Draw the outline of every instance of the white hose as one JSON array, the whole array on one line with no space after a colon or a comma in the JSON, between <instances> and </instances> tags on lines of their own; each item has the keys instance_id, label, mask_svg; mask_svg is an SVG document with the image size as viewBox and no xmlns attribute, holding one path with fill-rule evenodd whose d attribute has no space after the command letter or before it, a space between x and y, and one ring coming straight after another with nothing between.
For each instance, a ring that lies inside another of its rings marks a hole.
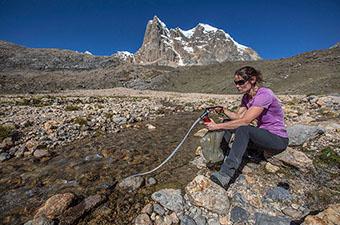
<instances>
[{"instance_id":1,"label":"white hose","mask_svg":"<svg viewBox=\"0 0 340 225\"><path fill-rule=\"evenodd\" d=\"M129 178L140 176L146 175L152 173L157 170L161 167L173 157L173 156L184 142L187 138L189 134L191 131L201 119L201 117L199 117L193 124L182 140L172 153L158 166L155 168L149 171L142 173L135 174L128 177Z\"/></svg>"}]
</instances>

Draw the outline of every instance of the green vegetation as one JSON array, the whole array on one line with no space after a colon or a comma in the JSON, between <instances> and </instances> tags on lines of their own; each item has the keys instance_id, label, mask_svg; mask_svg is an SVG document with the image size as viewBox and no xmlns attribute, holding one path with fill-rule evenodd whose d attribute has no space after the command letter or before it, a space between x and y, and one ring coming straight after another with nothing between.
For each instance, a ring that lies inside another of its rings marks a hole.
<instances>
[{"instance_id":1,"label":"green vegetation","mask_svg":"<svg viewBox=\"0 0 340 225\"><path fill-rule=\"evenodd\" d=\"M76 111L80 109L80 107L76 105L67 105L65 108L66 111Z\"/></svg>"},{"instance_id":2,"label":"green vegetation","mask_svg":"<svg viewBox=\"0 0 340 225\"><path fill-rule=\"evenodd\" d=\"M72 121L75 123L80 125L81 126L88 124L87 123L87 119L83 117L77 117Z\"/></svg>"},{"instance_id":3,"label":"green vegetation","mask_svg":"<svg viewBox=\"0 0 340 225\"><path fill-rule=\"evenodd\" d=\"M340 157L331 147L327 147L322 150L319 158L323 163L336 165L336 164L340 166Z\"/></svg>"},{"instance_id":4,"label":"green vegetation","mask_svg":"<svg viewBox=\"0 0 340 225\"><path fill-rule=\"evenodd\" d=\"M8 126L0 125L0 139L1 141L6 138L11 136L14 130L14 127L10 126Z\"/></svg>"}]
</instances>

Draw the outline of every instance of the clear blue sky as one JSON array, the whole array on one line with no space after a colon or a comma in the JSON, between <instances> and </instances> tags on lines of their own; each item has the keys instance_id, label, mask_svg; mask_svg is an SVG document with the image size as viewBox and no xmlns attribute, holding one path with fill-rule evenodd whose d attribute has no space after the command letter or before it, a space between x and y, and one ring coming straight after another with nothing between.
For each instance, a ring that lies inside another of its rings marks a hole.
<instances>
[{"instance_id":1,"label":"clear blue sky","mask_svg":"<svg viewBox=\"0 0 340 225\"><path fill-rule=\"evenodd\" d=\"M110 0L12 0L0 0L0 40L4 40L30 47L60 48L81 51L87 50L96 55L110 55L115 52L121 50L136 52L142 43L147 21L151 19L156 15L170 28L179 27L186 30L192 28L201 22L223 29L241 44L251 47L265 59L274 59L287 57L308 51L327 48L340 40L340 0L321 0L247 1L209 0L205 1L195 0Z\"/></svg>"}]
</instances>

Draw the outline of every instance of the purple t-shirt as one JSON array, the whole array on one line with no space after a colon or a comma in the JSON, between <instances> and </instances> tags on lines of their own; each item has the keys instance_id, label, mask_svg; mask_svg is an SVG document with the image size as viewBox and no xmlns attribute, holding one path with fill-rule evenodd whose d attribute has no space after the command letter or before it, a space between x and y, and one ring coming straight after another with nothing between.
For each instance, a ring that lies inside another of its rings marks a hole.
<instances>
[{"instance_id":1,"label":"purple t-shirt","mask_svg":"<svg viewBox=\"0 0 340 225\"><path fill-rule=\"evenodd\" d=\"M284 113L282 109L281 105L278 99L271 89L264 87L260 87L255 95L251 100L247 94L243 95L241 106L245 106L248 109L253 106L261 107L264 108L263 112L257 118L258 122L257 127L265 129L272 133L282 137L288 137L288 135L285 127L284 118Z\"/></svg>"}]
</instances>

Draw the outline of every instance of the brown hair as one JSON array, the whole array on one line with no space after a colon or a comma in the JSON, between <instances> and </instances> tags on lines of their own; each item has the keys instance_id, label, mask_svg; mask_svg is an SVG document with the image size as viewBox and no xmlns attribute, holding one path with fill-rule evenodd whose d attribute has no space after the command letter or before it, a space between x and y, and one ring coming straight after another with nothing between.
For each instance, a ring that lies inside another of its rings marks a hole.
<instances>
[{"instance_id":1,"label":"brown hair","mask_svg":"<svg viewBox=\"0 0 340 225\"><path fill-rule=\"evenodd\" d=\"M256 78L256 83L260 83L264 81L263 80L261 72L250 66L245 66L241 68L237 70L236 69L235 75L241 76L244 80L248 80L252 78L254 75Z\"/></svg>"}]
</instances>

